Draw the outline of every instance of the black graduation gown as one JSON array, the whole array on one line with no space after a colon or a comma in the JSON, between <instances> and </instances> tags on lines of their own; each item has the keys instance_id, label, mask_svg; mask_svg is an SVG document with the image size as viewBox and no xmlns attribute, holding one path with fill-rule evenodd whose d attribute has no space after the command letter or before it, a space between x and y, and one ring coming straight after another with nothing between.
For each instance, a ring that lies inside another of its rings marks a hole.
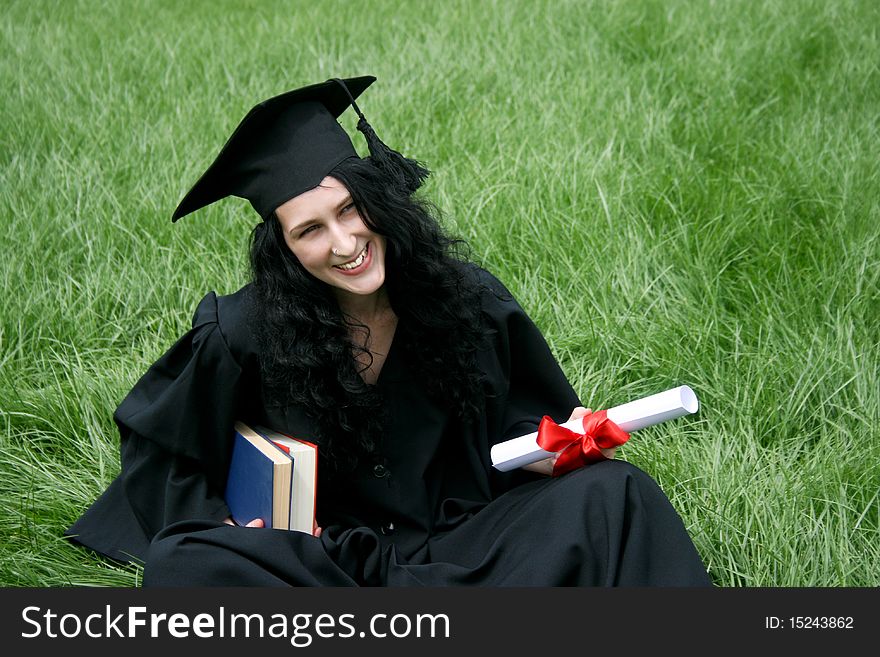
<instances>
[{"instance_id":1,"label":"black graduation gown","mask_svg":"<svg viewBox=\"0 0 880 657\"><path fill-rule=\"evenodd\" d=\"M144 585L604 585L709 585L706 571L680 519L653 479L634 466L618 460L593 465L554 479L519 470L505 474L491 468L490 445L534 431L543 414L563 422L580 403L537 328L500 282L482 269L475 272L484 286L483 315L492 346L479 353L479 365L485 377L483 409L476 422L465 422L430 398L409 368L398 337L407 329L401 322L377 383L389 421L380 447L348 477L318 491L318 522L325 528L321 538L283 530L234 527L221 522L229 513L222 496L236 418L309 439L310 422L299 407L272 407L262 400L257 346L249 326L251 286L225 297L209 293L198 305L191 329L141 378L113 415L121 434L122 472L67 533L73 540L115 559L145 561Z\"/></svg>"}]
</instances>

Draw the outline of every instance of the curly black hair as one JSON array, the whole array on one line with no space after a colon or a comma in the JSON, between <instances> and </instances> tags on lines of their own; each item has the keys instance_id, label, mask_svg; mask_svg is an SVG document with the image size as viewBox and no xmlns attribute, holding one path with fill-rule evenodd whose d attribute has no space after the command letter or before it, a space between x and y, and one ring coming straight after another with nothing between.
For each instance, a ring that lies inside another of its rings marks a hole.
<instances>
[{"instance_id":1,"label":"curly black hair","mask_svg":"<svg viewBox=\"0 0 880 657\"><path fill-rule=\"evenodd\" d=\"M447 236L439 222L437 208L408 190L396 185L368 158L347 158L329 173L350 191L353 202L371 231L386 237L385 286L398 321L394 349L403 349L408 364L426 385L428 393L451 412L467 419L477 413L481 382L475 355L485 338L481 323L480 289L465 241ZM365 349L353 342L350 331L355 321L342 313L330 286L309 275L286 245L280 221L273 215L253 229L250 257L259 322L254 326L260 346L264 393L269 404L302 406L315 425L318 434L309 438L319 445L330 474L350 471L360 459L377 449L385 420L380 411L382 400L378 386L366 384L359 374L354 356Z\"/></svg>"}]
</instances>

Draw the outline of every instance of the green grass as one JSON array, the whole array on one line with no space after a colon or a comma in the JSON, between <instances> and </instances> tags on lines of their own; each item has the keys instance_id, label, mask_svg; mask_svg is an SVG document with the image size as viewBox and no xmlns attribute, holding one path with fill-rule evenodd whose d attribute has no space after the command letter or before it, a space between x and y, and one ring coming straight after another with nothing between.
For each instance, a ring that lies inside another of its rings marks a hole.
<instances>
[{"instance_id":1,"label":"green grass","mask_svg":"<svg viewBox=\"0 0 880 657\"><path fill-rule=\"evenodd\" d=\"M171 211L249 107L272 94L329 77L374 74L380 79L359 103L383 140L426 162L436 172L425 193L441 207L450 230L469 238L476 256L508 285L541 328L586 405L600 409L685 382L696 390L703 406L696 417L639 432L618 454L656 476L683 519L718 586L876 586L880 584L880 181L876 160L880 147L880 6L875 2L651 2L204 2L4 2L0 22L0 246L4 255L0 273L0 584L10 586L135 585L140 569L119 567L65 543L60 534L119 471L113 409L142 372L185 330L196 303L208 289L227 294L246 282L246 244L256 217L244 201L226 200L172 226Z\"/></svg>"}]
</instances>

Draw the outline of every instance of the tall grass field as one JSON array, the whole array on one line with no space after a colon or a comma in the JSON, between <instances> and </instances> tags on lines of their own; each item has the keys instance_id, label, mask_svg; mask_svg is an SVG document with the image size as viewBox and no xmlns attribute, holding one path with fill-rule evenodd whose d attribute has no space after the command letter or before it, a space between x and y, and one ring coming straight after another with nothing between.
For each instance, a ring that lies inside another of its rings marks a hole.
<instances>
[{"instance_id":1,"label":"tall grass field","mask_svg":"<svg viewBox=\"0 0 880 657\"><path fill-rule=\"evenodd\" d=\"M716 585L723 587L876 587L880 580L880 2L864 1L622 1L511 0L218 2L1 0L0 5L0 567L0 586L138 586L141 567L115 564L69 543L61 535L119 472L118 435L111 414L135 381L187 329L197 302L208 290L230 294L248 281L248 236L259 218L243 199L227 199L172 225L171 212L251 106L271 95L332 77L378 76L358 103L383 141L428 165L434 173L423 193L441 209L445 227L469 241L474 258L504 281L539 326L586 407L606 408L681 384L691 385L701 402L699 414L637 432L617 454L655 477L681 516ZM341 119L363 152L351 111Z\"/></svg>"}]
</instances>

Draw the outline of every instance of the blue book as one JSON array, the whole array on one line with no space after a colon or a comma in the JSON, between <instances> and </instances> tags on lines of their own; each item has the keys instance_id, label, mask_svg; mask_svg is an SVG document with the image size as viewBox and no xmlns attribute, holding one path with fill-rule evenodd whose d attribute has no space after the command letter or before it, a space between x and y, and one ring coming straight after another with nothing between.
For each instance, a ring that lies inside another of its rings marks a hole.
<instances>
[{"instance_id":1,"label":"blue book","mask_svg":"<svg viewBox=\"0 0 880 657\"><path fill-rule=\"evenodd\" d=\"M260 517L267 528L289 529L291 501L292 497L293 463L291 456L244 423L236 422L233 449L225 492L225 499L233 520L240 526Z\"/></svg>"}]
</instances>

